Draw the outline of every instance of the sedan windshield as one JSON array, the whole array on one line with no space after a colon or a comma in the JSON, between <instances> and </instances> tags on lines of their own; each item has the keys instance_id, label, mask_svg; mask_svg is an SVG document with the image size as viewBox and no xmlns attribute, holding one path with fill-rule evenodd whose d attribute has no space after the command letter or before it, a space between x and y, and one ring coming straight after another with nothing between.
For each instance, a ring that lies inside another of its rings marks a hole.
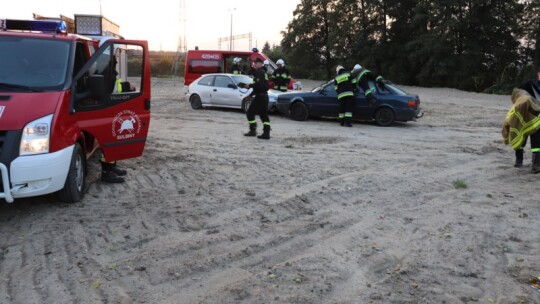
<instances>
[{"instance_id":1,"label":"sedan windshield","mask_svg":"<svg viewBox=\"0 0 540 304\"><path fill-rule=\"evenodd\" d=\"M66 41L34 38L30 37L18 37L4 36L0 38L0 91L40 91L59 88L63 86L66 80L70 55L70 43Z\"/></svg>"},{"instance_id":2,"label":"sedan windshield","mask_svg":"<svg viewBox=\"0 0 540 304\"><path fill-rule=\"evenodd\" d=\"M250 77L246 75L233 75L232 78L236 84L242 83L249 84L253 82L253 79Z\"/></svg>"}]
</instances>

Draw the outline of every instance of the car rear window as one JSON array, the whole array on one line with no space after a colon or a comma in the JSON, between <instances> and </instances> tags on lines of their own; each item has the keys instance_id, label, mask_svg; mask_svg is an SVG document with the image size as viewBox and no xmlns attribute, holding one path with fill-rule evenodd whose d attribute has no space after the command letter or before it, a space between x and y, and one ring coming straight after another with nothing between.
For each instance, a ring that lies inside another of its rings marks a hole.
<instances>
[{"instance_id":1,"label":"car rear window","mask_svg":"<svg viewBox=\"0 0 540 304\"><path fill-rule=\"evenodd\" d=\"M214 81L215 76L204 76L197 82L199 85L212 86Z\"/></svg>"}]
</instances>

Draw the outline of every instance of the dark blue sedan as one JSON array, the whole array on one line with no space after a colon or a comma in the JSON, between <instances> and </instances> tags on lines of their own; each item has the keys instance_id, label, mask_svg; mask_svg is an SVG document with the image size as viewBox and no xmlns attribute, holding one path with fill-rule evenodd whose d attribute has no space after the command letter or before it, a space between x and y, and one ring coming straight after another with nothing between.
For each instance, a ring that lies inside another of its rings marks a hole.
<instances>
[{"instance_id":1,"label":"dark blue sedan","mask_svg":"<svg viewBox=\"0 0 540 304\"><path fill-rule=\"evenodd\" d=\"M395 121L408 121L415 120L423 115L419 106L420 101L418 96L409 94L388 81L385 81L385 87L381 88L371 81L370 86L375 89L376 102L370 105L364 97L364 92L361 87L357 87L358 91L355 96L355 108L353 112L353 119L366 120L370 121L374 120L379 126L389 126ZM337 98L337 94L334 88L334 80L314 89L310 92L288 93L279 95L277 101L277 108L279 112L289 116L294 120L302 121L308 119L308 117L333 117L337 118L340 108Z\"/></svg>"}]
</instances>

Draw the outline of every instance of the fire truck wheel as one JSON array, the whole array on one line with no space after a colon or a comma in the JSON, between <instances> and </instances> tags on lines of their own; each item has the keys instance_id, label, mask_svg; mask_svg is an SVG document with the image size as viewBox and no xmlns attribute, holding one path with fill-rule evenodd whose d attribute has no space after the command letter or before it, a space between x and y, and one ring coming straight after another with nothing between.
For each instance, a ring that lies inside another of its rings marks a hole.
<instances>
[{"instance_id":1,"label":"fire truck wheel","mask_svg":"<svg viewBox=\"0 0 540 304\"><path fill-rule=\"evenodd\" d=\"M192 95L190 98L190 102L193 109L200 109L202 108L202 104L201 99L198 95Z\"/></svg>"},{"instance_id":2,"label":"fire truck wheel","mask_svg":"<svg viewBox=\"0 0 540 304\"><path fill-rule=\"evenodd\" d=\"M79 201L83 198L85 189L85 183L86 169L85 156L80 145L77 143L74 148L73 154L70 165L64 188L59 191L59 196L61 201L68 203L74 203Z\"/></svg>"}]
</instances>

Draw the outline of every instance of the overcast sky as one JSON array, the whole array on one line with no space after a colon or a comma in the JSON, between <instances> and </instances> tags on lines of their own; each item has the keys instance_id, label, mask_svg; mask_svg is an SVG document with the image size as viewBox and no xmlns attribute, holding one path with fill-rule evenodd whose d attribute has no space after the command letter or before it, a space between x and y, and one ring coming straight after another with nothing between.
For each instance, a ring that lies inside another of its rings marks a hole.
<instances>
[{"instance_id":1,"label":"overcast sky","mask_svg":"<svg viewBox=\"0 0 540 304\"><path fill-rule=\"evenodd\" d=\"M74 14L100 14L100 8L103 15L120 26L120 34L128 39L148 40L152 50L176 50L183 26L181 23L180 0L154 0L148 1L124 0L14 0L8 6L5 2L0 13L0 18L25 19L32 19L32 13L54 17L61 14L72 18ZM280 33L293 18L293 12L300 0L250 0L185 0L186 12L185 29L188 49L193 49L196 45L201 49L218 49L218 38L229 37L231 26L231 10L232 16L233 35L238 35L252 33L252 47L262 47L267 40L271 44L279 44L282 37ZM247 50L249 46L249 39L235 40L235 50ZM229 42L223 42L220 49L229 49Z\"/></svg>"}]
</instances>

